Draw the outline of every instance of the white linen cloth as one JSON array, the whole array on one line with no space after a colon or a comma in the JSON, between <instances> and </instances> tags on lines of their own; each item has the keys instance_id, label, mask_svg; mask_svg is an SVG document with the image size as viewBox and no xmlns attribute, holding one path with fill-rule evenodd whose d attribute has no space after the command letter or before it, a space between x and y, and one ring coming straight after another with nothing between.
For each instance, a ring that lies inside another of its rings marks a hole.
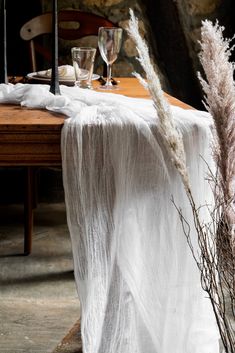
<instances>
[{"instance_id":1,"label":"white linen cloth","mask_svg":"<svg viewBox=\"0 0 235 353\"><path fill-rule=\"evenodd\" d=\"M61 135L63 177L68 223L72 244L76 284L81 304L81 325L84 353L219 353L218 333L210 302L201 288L199 273L187 244L177 212L171 200L172 196L191 226L191 237L197 251L197 244L190 207L181 182L167 152L158 129L158 119L151 100L129 98L122 96L61 86L62 96L53 96L45 85L19 85L14 86L2 84L0 88L0 102L18 103L30 107L47 109L65 114L69 117L65 122ZM185 110L172 106L175 122L178 128L183 134L192 187L197 205L203 205L212 199L205 177L207 168L200 155L210 164L210 118L207 113Z\"/></svg>"}]
</instances>

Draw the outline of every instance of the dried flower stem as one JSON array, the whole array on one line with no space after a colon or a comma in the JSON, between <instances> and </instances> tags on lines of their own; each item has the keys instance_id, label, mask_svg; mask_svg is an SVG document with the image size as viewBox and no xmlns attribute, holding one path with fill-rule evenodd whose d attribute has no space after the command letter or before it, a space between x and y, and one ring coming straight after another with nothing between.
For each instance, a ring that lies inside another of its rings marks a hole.
<instances>
[{"instance_id":1,"label":"dried flower stem","mask_svg":"<svg viewBox=\"0 0 235 353\"><path fill-rule=\"evenodd\" d=\"M162 135L171 155L172 160L180 175L188 198L190 203L200 251L198 256L191 242L190 227L179 208L175 205L179 213L185 235L191 251L200 272L202 289L207 292L210 299L223 345L226 353L235 353L235 336L230 319L227 314L227 297L229 297L233 316L235 319L235 266L234 245L232 235L232 227L234 219L234 209L231 202L234 198L233 186L235 175L235 129L234 125L235 107L235 98L233 78L233 64L228 63L229 53L229 41L223 42L221 29L216 24L215 28L207 22L203 25L202 34L202 51L201 60L203 65L208 66L206 71L207 82L200 77L206 96L206 106L214 118L217 134L213 148L213 152L218 169L216 176L209 170L214 187L215 204L214 209L207 209L210 215L209 223L203 223L199 216L199 211L203 206L197 208L192 194L186 163L184 147L182 137L174 125L172 113L169 105L164 96L158 76L154 69L150 59L147 45L141 37L138 28L138 21L135 17L132 10L130 10L130 20L128 32L136 44L140 62L146 74L147 82L137 74L137 76L142 84L149 89L159 119ZM226 244L223 254L222 264L218 257L220 253L216 250L224 243ZM215 57L221 59L220 63L214 61ZM209 30L211 37L207 36ZM222 68L222 80L220 78ZM222 188L222 197L220 191Z\"/></svg>"},{"instance_id":2,"label":"dried flower stem","mask_svg":"<svg viewBox=\"0 0 235 353\"><path fill-rule=\"evenodd\" d=\"M174 123L171 109L169 104L165 98L164 93L161 87L160 81L158 76L154 69L152 64L150 60L148 48L146 44L143 40L139 33L138 24L138 20L136 19L132 10L130 10L130 24L128 30L130 35L136 43L136 46L139 57L138 58L146 74L147 82L145 87L147 87L152 97L154 104L156 110L159 118L161 132L167 142L167 145L171 152L171 157L173 162L180 174L182 178L185 188L190 189L188 174L186 166L186 158L183 144L183 140L181 134L175 127ZM143 84L143 78L141 82ZM139 74L137 77L140 78Z\"/></svg>"},{"instance_id":3,"label":"dried flower stem","mask_svg":"<svg viewBox=\"0 0 235 353\"><path fill-rule=\"evenodd\" d=\"M213 117L215 129L214 133L215 143L213 150L213 156L218 167L219 189L217 191L222 199L226 208L226 215L231 226L235 223L235 211L232 202L234 201L235 181L235 99L235 90L233 77L234 69L234 63L229 61L231 54L230 44L231 40L223 38L224 27L219 27L218 22L214 25L209 21L203 21L202 34L200 60L206 76L205 81L199 73L199 78L205 94L205 100L204 104Z\"/></svg>"}]
</instances>

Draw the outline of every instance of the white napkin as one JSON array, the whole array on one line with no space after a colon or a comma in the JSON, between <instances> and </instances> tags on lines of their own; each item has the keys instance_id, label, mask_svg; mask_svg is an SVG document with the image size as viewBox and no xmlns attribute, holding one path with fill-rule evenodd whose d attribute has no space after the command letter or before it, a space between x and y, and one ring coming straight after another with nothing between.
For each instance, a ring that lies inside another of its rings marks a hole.
<instances>
[{"instance_id":1,"label":"white napkin","mask_svg":"<svg viewBox=\"0 0 235 353\"><path fill-rule=\"evenodd\" d=\"M73 66L69 65L62 65L58 67L59 77L60 80L64 80L62 79L69 80L75 80L75 77L74 70ZM51 78L51 74L52 70L50 67L50 69L39 71L37 72L37 76L43 77L46 78Z\"/></svg>"}]
</instances>

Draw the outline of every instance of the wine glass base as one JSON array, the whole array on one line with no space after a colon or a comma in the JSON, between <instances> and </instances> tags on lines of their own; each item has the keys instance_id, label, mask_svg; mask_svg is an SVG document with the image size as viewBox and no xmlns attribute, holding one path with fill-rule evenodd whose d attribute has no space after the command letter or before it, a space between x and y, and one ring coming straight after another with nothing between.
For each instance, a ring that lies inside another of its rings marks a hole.
<instances>
[{"instance_id":1,"label":"wine glass base","mask_svg":"<svg viewBox=\"0 0 235 353\"><path fill-rule=\"evenodd\" d=\"M103 86L98 86L97 89L111 91L119 90L120 88L119 86L115 85L111 85L105 86L107 85L101 85Z\"/></svg>"}]
</instances>

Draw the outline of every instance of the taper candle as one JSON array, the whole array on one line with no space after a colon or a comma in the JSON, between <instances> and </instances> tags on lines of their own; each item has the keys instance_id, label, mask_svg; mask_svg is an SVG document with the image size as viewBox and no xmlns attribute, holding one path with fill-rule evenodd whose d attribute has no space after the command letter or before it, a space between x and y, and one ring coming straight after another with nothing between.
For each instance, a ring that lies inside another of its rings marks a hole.
<instances>
[{"instance_id":1,"label":"taper candle","mask_svg":"<svg viewBox=\"0 0 235 353\"><path fill-rule=\"evenodd\" d=\"M0 83L8 83L7 70L7 40L6 21L6 1L4 0L2 0L1 5L1 17L2 29L3 39L2 44L3 46L1 51L2 55L2 64L3 66L0 71Z\"/></svg>"},{"instance_id":2,"label":"taper candle","mask_svg":"<svg viewBox=\"0 0 235 353\"><path fill-rule=\"evenodd\" d=\"M52 71L51 75L50 92L56 95L60 95L59 79L58 66L58 15L57 4L57 0L53 0L52 13Z\"/></svg>"}]
</instances>

